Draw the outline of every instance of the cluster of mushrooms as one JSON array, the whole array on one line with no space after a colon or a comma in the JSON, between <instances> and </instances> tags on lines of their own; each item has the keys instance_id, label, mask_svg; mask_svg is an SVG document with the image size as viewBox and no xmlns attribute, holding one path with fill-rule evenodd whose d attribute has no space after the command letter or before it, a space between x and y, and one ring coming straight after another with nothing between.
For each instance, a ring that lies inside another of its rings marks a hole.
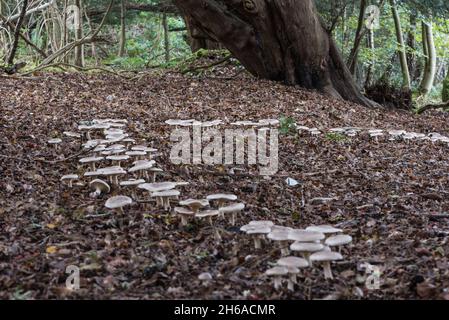
<instances>
[{"instance_id":1,"label":"cluster of mushrooms","mask_svg":"<svg viewBox=\"0 0 449 320\"><path fill-rule=\"evenodd\" d=\"M86 167L83 176L92 180L88 183L91 189L90 197L96 198L109 193L115 188L118 193L128 189L131 196L123 195L116 195L109 198L105 203L105 207L123 215L125 207L137 202L143 203L145 208L149 202L154 202L156 207L168 211L172 211L172 203L176 202L178 206L173 208L173 212L180 216L182 225L187 225L190 217L201 219L207 219L213 227L213 217L228 218L231 224L235 225L236 217L246 206L242 203L236 203L237 196L232 194L213 194L204 199L188 199L180 201L179 197L181 192L175 188L186 186L189 182L158 181L158 175L163 175L163 170L155 166L155 158L157 149L136 143L124 130L127 125L127 120L121 119L97 119L87 123L79 124L78 129L81 133L65 131L64 135L73 138L84 139L82 146L89 155L79 159L80 165ZM73 182L80 179L79 174L71 174L62 176L61 181L72 188ZM62 139L52 139L49 144L59 144ZM217 240L221 239L218 230L214 227ZM142 192L144 199L139 199L138 191ZM211 207L210 203L215 203L217 207Z\"/></svg>"},{"instance_id":2,"label":"cluster of mushrooms","mask_svg":"<svg viewBox=\"0 0 449 320\"><path fill-rule=\"evenodd\" d=\"M294 286L297 282L297 275L301 268L312 267L314 262L322 265L324 275L326 279L332 279L331 262L344 259L340 252L342 247L352 242L352 237L348 235L342 234L343 230L328 225L310 226L305 229L294 229L287 227L275 225L272 221L251 221L249 224L242 226L240 230L253 237L255 249L262 249L262 241L266 240L270 240L277 243L282 257L276 262L275 266L266 271L266 275L274 277L274 285L275 289L279 289L282 285L283 276L288 276L288 289L294 291ZM291 255L291 252L297 252L301 257ZM336 247L337 251L331 251Z\"/></svg>"},{"instance_id":3,"label":"cluster of mushrooms","mask_svg":"<svg viewBox=\"0 0 449 320\"><path fill-rule=\"evenodd\" d=\"M389 130L377 129L368 129L366 131L369 136L377 141L380 137L388 137L389 142L390 141L402 140L406 141L417 140L429 141L433 143L440 142L445 143L449 143L449 137L442 135L438 133L432 133L426 134L414 132L408 132L404 130L397 130L393 129ZM340 128L332 128L327 131L330 133L341 134L350 137L356 136L360 133L366 129L358 127L342 127ZM321 135L323 133L317 128L310 128L306 126L296 126L296 129L301 132L306 132L313 136Z\"/></svg>"}]
</instances>

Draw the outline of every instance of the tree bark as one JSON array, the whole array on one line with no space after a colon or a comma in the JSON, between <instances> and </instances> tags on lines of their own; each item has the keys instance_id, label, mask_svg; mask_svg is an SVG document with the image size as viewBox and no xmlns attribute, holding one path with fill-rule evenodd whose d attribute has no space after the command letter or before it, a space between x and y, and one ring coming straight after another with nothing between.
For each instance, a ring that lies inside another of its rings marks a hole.
<instances>
[{"instance_id":1,"label":"tree bark","mask_svg":"<svg viewBox=\"0 0 449 320\"><path fill-rule=\"evenodd\" d=\"M170 60L170 47L169 34L169 30L167 18L167 13L166 15L164 12L162 21L164 32L164 49L165 61L167 64Z\"/></svg>"},{"instance_id":2,"label":"tree bark","mask_svg":"<svg viewBox=\"0 0 449 320\"><path fill-rule=\"evenodd\" d=\"M326 31L318 14L313 0L280 0L276 1L268 0L174 0L175 4L185 13L208 35L217 40L231 52L246 68L249 72L258 77L279 81L292 85L299 85L306 88L317 89L334 97L341 98L368 106L375 106L376 104L363 96L355 84L334 42Z\"/></svg>"},{"instance_id":3,"label":"tree bark","mask_svg":"<svg viewBox=\"0 0 449 320\"><path fill-rule=\"evenodd\" d=\"M8 65L12 65L13 64L17 49L20 35L20 31L25 17L26 11L28 4L28 0L23 0L22 8L14 32L14 41L8 56L6 60L6 64Z\"/></svg>"},{"instance_id":4,"label":"tree bark","mask_svg":"<svg viewBox=\"0 0 449 320\"><path fill-rule=\"evenodd\" d=\"M355 75L358 61L358 55L362 39L364 34L362 33L364 20L365 12L367 5L367 1L365 0L361 0L360 4L360 8L358 20L358 23L355 35L354 43L349 56L348 65L350 71L352 75Z\"/></svg>"},{"instance_id":5,"label":"tree bark","mask_svg":"<svg viewBox=\"0 0 449 320\"><path fill-rule=\"evenodd\" d=\"M398 53L400 61L403 80L403 88L407 90L411 90L411 84L410 75L408 67L406 51L406 47L404 43L404 39L401 24L399 13L398 13L395 0L390 0L390 4L395 25L396 36L399 47L398 49Z\"/></svg>"},{"instance_id":6,"label":"tree bark","mask_svg":"<svg viewBox=\"0 0 449 320\"><path fill-rule=\"evenodd\" d=\"M121 0L121 6L120 17L121 27L119 47L119 51L118 56L123 57L125 53L126 35L126 26L125 22L126 10L126 0Z\"/></svg>"},{"instance_id":7,"label":"tree bark","mask_svg":"<svg viewBox=\"0 0 449 320\"><path fill-rule=\"evenodd\" d=\"M75 3L79 10L79 15L77 23L75 23L76 28L75 29L75 41L80 41L83 37L83 24L82 22L83 18L82 9L83 11L82 4L82 0L76 0ZM84 65L84 45L80 45L75 47L75 56L74 65L81 67L85 66Z\"/></svg>"},{"instance_id":8,"label":"tree bark","mask_svg":"<svg viewBox=\"0 0 449 320\"><path fill-rule=\"evenodd\" d=\"M211 38L208 34L201 30L201 28L196 25L193 19L186 14L183 15L183 16L187 30L187 42L190 47L192 52L196 52L202 49L208 50L212 50L221 49L220 44L216 40Z\"/></svg>"},{"instance_id":9,"label":"tree bark","mask_svg":"<svg viewBox=\"0 0 449 320\"><path fill-rule=\"evenodd\" d=\"M436 50L433 35L432 23L428 23L422 22L423 38L423 50L425 57L425 67L424 72L423 79L420 86L420 91L423 96L427 95L432 89L434 81L436 70Z\"/></svg>"}]
</instances>

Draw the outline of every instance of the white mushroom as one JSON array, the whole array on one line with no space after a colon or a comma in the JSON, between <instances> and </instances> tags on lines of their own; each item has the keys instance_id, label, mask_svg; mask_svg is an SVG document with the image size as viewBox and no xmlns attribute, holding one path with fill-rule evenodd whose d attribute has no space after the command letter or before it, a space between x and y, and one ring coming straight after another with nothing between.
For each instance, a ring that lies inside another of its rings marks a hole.
<instances>
[{"instance_id":1,"label":"white mushroom","mask_svg":"<svg viewBox=\"0 0 449 320\"><path fill-rule=\"evenodd\" d=\"M90 195L95 198L99 196L102 192L107 193L111 192L110 191L110 188L108 184L104 181L100 179L95 179L89 183L90 187L95 191Z\"/></svg>"},{"instance_id":2,"label":"white mushroom","mask_svg":"<svg viewBox=\"0 0 449 320\"><path fill-rule=\"evenodd\" d=\"M56 150L57 148L58 150L58 145L63 142L62 141L60 138L55 138L53 139L48 140L48 143L54 145Z\"/></svg>"},{"instance_id":3,"label":"white mushroom","mask_svg":"<svg viewBox=\"0 0 449 320\"><path fill-rule=\"evenodd\" d=\"M270 233L271 232L271 228L267 226L256 226L246 229L246 233L253 236L255 249L260 249L262 246L261 241L264 236L265 235Z\"/></svg>"},{"instance_id":4,"label":"white mushroom","mask_svg":"<svg viewBox=\"0 0 449 320\"><path fill-rule=\"evenodd\" d=\"M323 264L323 268L325 279L333 279L333 277L331 269L330 262L340 260L344 259L343 258L341 254L337 252L327 251L321 251L319 252L314 253L310 256L310 260L314 262L322 262Z\"/></svg>"},{"instance_id":5,"label":"white mushroom","mask_svg":"<svg viewBox=\"0 0 449 320\"><path fill-rule=\"evenodd\" d=\"M124 161L129 159L129 156L127 155L109 155L111 156L107 156L106 159L110 160L114 163L119 166L121 165L121 161Z\"/></svg>"},{"instance_id":6,"label":"white mushroom","mask_svg":"<svg viewBox=\"0 0 449 320\"><path fill-rule=\"evenodd\" d=\"M288 273L288 269L285 267L279 266L268 269L265 273L266 275L275 277L274 278L274 286L275 290L278 290L282 285L282 276L287 275Z\"/></svg>"},{"instance_id":7,"label":"white mushroom","mask_svg":"<svg viewBox=\"0 0 449 320\"><path fill-rule=\"evenodd\" d=\"M62 176L60 180L63 182L66 181L68 181L68 185L71 189L73 185L73 180L75 180L79 179L79 176L75 174L69 174L71 175L66 175Z\"/></svg>"},{"instance_id":8,"label":"white mushroom","mask_svg":"<svg viewBox=\"0 0 449 320\"><path fill-rule=\"evenodd\" d=\"M195 213L197 213L199 210L200 209L205 207L209 205L209 201L206 199L188 199L179 202L179 205L188 207Z\"/></svg>"},{"instance_id":9,"label":"white mushroom","mask_svg":"<svg viewBox=\"0 0 449 320\"><path fill-rule=\"evenodd\" d=\"M294 291L294 286L297 282L297 274L299 273L299 269L308 267L309 265L308 261L302 258L291 256L287 257L285 257L280 259L277 261L277 265L285 267L289 270L290 278L288 282L288 289L292 291Z\"/></svg>"},{"instance_id":10,"label":"white mushroom","mask_svg":"<svg viewBox=\"0 0 449 320\"><path fill-rule=\"evenodd\" d=\"M268 238L274 241L279 241L280 245L281 253L282 256L288 256L289 254L288 242L289 240L289 231L284 231L281 230L277 231L273 231L268 234L267 237Z\"/></svg>"},{"instance_id":11,"label":"white mushroom","mask_svg":"<svg viewBox=\"0 0 449 320\"><path fill-rule=\"evenodd\" d=\"M194 212L186 208L182 207L175 207L174 210L175 213L180 215L181 217L181 225L185 226L186 225L188 224L188 217L190 216L194 216L195 214Z\"/></svg>"},{"instance_id":12,"label":"white mushroom","mask_svg":"<svg viewBox=\"0 0 449 320\"><path fill-rule=\"evenodd\" d=\"M96 170L95 163L100 161L104 159L103 157L97 157L93 156L95 157L88 157L82 158L78 161L83 164L88 163L90 167L91 170L94 171Z\"/></svg>"},{"instance_id":13,"label":"white mushroom","mask_svg":"<svg viewBox=\"0 0 449 320\"><path fill-rule=\"evenodd\" d=\"M149 161L143 161L136 164L132 167L128 169L128 172L132 173L135 172L139 172L140 177L145 177L148 181L149 179L148 173L147 171L151 169L155 163L155 161L151 160Z\"/></svg>"},{"instance_id":14,"label":"white mushroom","mask_svg":"<svg viewBox=\"0 0 449 320\"><path fill-rule=\"evenodd\" d=\"M166 190L162 191L154 192L150 195L153 197L157 197L159 200L159 205L162 205L164 209L165 210L169 210L171 209L170 202L170 198L174 197L176 198L180 195L180 191L172 189L173 190Z\"/></svg>"},{"instance_id":15,"label":"white mushroom","mask_svg":"<svg viewBox=\"0 0 449 320\"><path fill-rule=\"evenodd\" d=\"M218 230L215 226L212 218L217 216L219 215L219 211L217 210L204 210L206 211L202 211L195 213L195 217L198 218L202 219L203 218L207 218L208 222L211 226L213 228L214 232L215 239L219 242L221 241L221 236Z\"/></svg>"},{"instance_id":16,"label":"white mushroom","mask_svg":"<svg viewBox=\"0 0 449 320\"><path fill-rule=\"evenodd\" d=\"M334 246L338 247L339 251L341 250L341 246L348 244L352 242L352 237L348 235L340 234L342 235L338 235L330 237L325 240L325 244L330 247L334 247Z\"/></svg>"},{"instance_id":17,"label":"white mushroom","mask_svg":"<svg viewBox=\"0 0 449 320\"><path fill-rule=\"evenodd\" d=\"M123 214L124 212L123 207L124 207L133 203L132 199L126 196L115 196L110 198L105 202L105 206L110 209L119 210L119 212Z\"/></svg>"},{"instance_id":18,"label":"white mushroom","mask_svg":"<svg viewBox=\"0 0 449 320\"><path fill-rule=\"evenodd\" d=\"M107 167L96 170L101 173L101 175L107 176L109 178L110 182L114 184L115 185L119 185L118 178L119 175L124 175L126 174L126 170L118 166L114 166L110 167Z\"/></svg>"},{"instance_id":19,"label":"white mushroom","mask_svg":"<svg viewBox=\"0 0 449 320\"><path fill-rule=\"evenodd\" d=\"M344 230L339 229L329 225L319 225L317 226L310 226L306 228L307 231L311 231L320 232L327 235L328 234L333 234L342 232Z\"/></svg>"},{"instance_id":20,"label":"white mushroom","mask_svg":"<svg viewBox=\"0 0 449 320\"><path fill-rule=\"evenodd\" d=\"M235 226L236 218L237 213L241 212L245 207L244 203L235 203L224 207L219 208L220 213L225 214L231 213L231 225Z\"/></svg>"},{"instance_id":21,"label":"white mushroom","mask_svg":"<svg viewBox=\"0 0 449 320\"><path fill-rule=\"evenodd\" d=\"M290 245L290 250L300 252L303 256L309 263L310 266L312 266L312 261L310 261L310 254L316 252L321 251L324 249L324 245L320 243L308 242L299 242L297 241Z\"/></svg>"},{"instance_id":22,"label":"white mushroom","mask_svg":"<svg viewBox=\"0 0 449 320\"><path fill-rule=\"evenodd\" d=\"M130 180L122 181L118 184L121 186L128 187L133 187L132 192L132 196L134 200L137 200L136 187L141 184L144 184L146 180L142 179L132 179Z\"/></svg>"},{"instance_id":23,"label":"white mushroom","mask_svg":"<svg viewBox=\"0 0 449 320\"><path fill-rule=\"evenodd\" d=\"M224 203L227 201L233 201L237 200L237 196L233 194L213 194L206 197L206 199L210 201L217 201L218 205L219 208L223 207Z\"/></svg>"}]
</instances>

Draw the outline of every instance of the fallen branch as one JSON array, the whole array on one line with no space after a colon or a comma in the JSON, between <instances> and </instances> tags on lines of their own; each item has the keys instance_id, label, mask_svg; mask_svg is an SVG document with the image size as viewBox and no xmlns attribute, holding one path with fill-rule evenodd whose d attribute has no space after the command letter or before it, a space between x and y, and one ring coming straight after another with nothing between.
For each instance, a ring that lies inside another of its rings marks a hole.
<instances>
[{"instance_id":1,"label":"fallen branch","mask_svg":"<svg viewBox=\"0 0 449 320\"><path fill-rule=\"evenodd\" d=\"M24 17L26 17L32 14L33 13L44 10L45 9L51 5L52 5L55 0L51 0L47 3L29 10L24 13ZM9 23L10 22L19 19L21 14L19 13L8 18Z\"/></svg>"},{"instance_id":2,"label":"fallen branch","mask_svg":"<svg viewBox=\"0 0 449 320\"><path fill-rule=\"evenodd\" d=\"M225 57L224 58L210 64L196 67L191 68L187 70L182 71L181 73L184 74L200 70L212 68L213 67L224 63L230 60L232 57L233 56L229 55Z\"/></svg>"},{"instance_id":3,"label":"fallen branch","mask_svg":"<svg viewBox=\"0 0 449 320\"><path fill-rule=\"evenodd\" d=\"M439 104L430 104L425 106L421 108L416 111L417 114L421 114L428 110L433 109L442 109L449 108L449 101L444 102Z\"/></svg>"}]
</instances>

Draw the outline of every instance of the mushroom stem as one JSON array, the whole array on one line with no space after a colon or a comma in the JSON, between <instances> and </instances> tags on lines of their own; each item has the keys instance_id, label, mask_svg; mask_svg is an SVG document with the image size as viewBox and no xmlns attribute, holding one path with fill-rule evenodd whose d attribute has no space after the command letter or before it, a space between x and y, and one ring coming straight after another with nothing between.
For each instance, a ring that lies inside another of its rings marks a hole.
<instances>
[{"instance_id":1,"label":"mushroom stem","mask_svg":"<svg viewBox=\"0 0 449 320\"><path fill-rule=\"evenodd\" d=\"M218 241L216 242L221 242L222 238L220 234L218 229L216 227L212 227L214 228L214 233L215 239Z\"/></svg>"},{"instance_id":2,"label":"mushroom stem","mask_svg":"<svg viewBox=\"0 0 449 320\"><path fill-rule=\"evenodd\" d=\"M274 279L274 286L275 290L278 290L282 285L282 278L280 276L276 276Z\"/></svg>"},{"instance_id":3,"label":"mushroom stem","mask_svg":"<svg viewBox=\"0 0 449 320\"><path fill-rule=\"evenodd\" d=\"M70 180L69 179L68 184L71 189L73 185L72 183L72 180Z\"/></svg>"},{"instance_id":4,"label":"mushroom stem","mask_svg":"<svg viewBox=\"0 0 449 320\"><path fill-rule=\"evenodd\" d=\"M325 261L323 264L323 268L325 279L333 279L333 277L331 269L330 263L329 261Z\"/></svg>"},{"instance_id":5,"label":"mushroom stem","mask_svg":"<svg viewBox=\"0 0 449 320\"><path fill-rule=\"evenodd\" d=\"M297 275L295 273L291 273L290 276L291 283L292 282L295 284L297 284Z\"/></svg>"},{"instance_id":6,"label":"mushroom stem","mask_svg":"<svg viewBox=\"0 0 449 320\"><path fill-rule=\"evenodd\" d=\"M290 279L288 279L288 286L287 286L289 291L294 291L294 282Z\"/></svg>"},{"instance_id":7,"label":"mushroom stem","mask_svg":"<svg viewBox=\"0 0 449 320\"><path fill-rule=\"evenodd\" d=\"M260 237L258 236L260 235L256 235L254 238L254 243L255 249L261 249L262 246Z\"/></svg>"},{"instance_id":8,"label":"mushroom stem","mask_svg":"<svg viewBox=\"0 0 449 320\"><path fill-rule=\"evenodd\" d=\"M280 242L281 250L281 255L284 256L288 256L290 253L288 246L288 242L286 241L282 241Z\"/></svg>"},{"instance_id":9,"label":"mushroom stem","mask_svg":"<svg viewBox=\"0 0 449 320\"><path fill-rule=\"evenodd\" d=\"M304 252L303 255L304 259L306 259L308 261L309 265L309 267L312 267L313 265L311 260L310 259L310 252Z\"/></svg>"},{"instance_id":10,"label":"mushroom stem","mask_svg":"<svg viewBox=\"0 0 449 320\"><path fill-rule=\"evenodd\" d=\"M95 171L96 169L95 164L96 163L92 162L91 161L90 166L91 171Z\"/></svg>"},{"instance_id":11,"label":"mushroom stem","mask_svg":"<svg viewBox=\"0 0 449 320\"><path fill-rule=\"evenodd\" d=\"M231 215L231 225L234 226L235 224L236 217L236 213L234 211Z\"/></svg>"},{"instance_id":12,"label":"mushroom stem","mask_svg":"<svg viewBox=\"0 0 449 320\"><path fill-rule=\"evenodd\" d=\"M185 215L181 215L181 224L182 226L186 226L188 224L188 220L186 216Z\"/></svg>"}]
</instances>

